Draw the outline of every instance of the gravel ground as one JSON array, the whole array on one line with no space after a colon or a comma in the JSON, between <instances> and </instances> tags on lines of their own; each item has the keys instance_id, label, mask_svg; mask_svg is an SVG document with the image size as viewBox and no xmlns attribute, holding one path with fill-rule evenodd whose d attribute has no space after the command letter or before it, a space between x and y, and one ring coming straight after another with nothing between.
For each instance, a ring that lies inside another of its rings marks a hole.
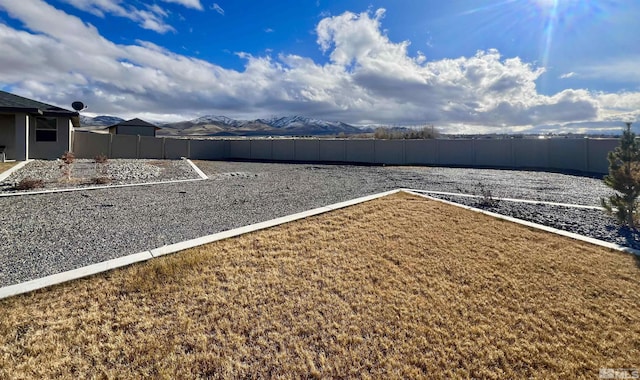
<instances>
[{"instance_id":1,"label":"gravel ground","mask_svg":"<svg viewBox=\"0 0 640 380\"><path fill-rule=\"evenodd\" d=\"M598 205L600 198L611 193L600 179L550 173L515 171L413 167L385 167L227 162L195 162L209 176L209 180L179 183L0 198L0 287L110 259L318 207L400 187L451 192L478 193L480 183L495 196L589 205ZM502 212L540 222L606 240L620 242L630 239L615 226L612 219L599 212L534 205L513 204L500 202Z\"/></svg>"},{"instance_id":2,"label":"gravel ground","mask_svg":"<svg viewBox=\"0 0 640 380\"><path fill-rule=\"evenodd\" d=\"M200 178L190 165L184 160L144 160L122 159L110 159L104 164L96 164L94 160L86 159L77 159L71 166L71 180L64 173L64 166L60 160L35 160L29 163L23 168L19 170L0 183L0 194L22 192L14 189L14 185L25 179L38 179L44 181L44 187L36 190L62 189L95 185L94 180L99 177L108 178L110 184L118 185L171 180L194 179Z\"/></svg>"}]
</instances>

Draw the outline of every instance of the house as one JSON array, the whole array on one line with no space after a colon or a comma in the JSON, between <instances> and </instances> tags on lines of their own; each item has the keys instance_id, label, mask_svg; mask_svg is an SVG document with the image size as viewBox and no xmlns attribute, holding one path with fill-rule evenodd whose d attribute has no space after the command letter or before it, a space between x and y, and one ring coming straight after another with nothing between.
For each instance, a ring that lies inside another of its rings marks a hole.
<instances>
[{"instance_id":1,"label":"house","mask_svg":"<svg viewBox=\"0 0 640 380\"><path fill-rule=\"evenodd\" d=\"M59 157L66 151L72 151L72 140L74 127L78 127L80 122L78 112L68 110L6 92L0 90L0 151L4 150L6 159L22 161L33 158L44 159L54 159Z\"/></svg>"},{"instance_id":2,"label":"house","mask_svg":"<svg viewBox=\"0 0 640 380\"><path fill-rule=\"evenodd\" d=\"M161 128L140 119L136 118L130 120L124 121L106 128L104 129L108 129L111 134L129 135L150 136L156 137L156 131Z\"/></svg>"}]
</instances>

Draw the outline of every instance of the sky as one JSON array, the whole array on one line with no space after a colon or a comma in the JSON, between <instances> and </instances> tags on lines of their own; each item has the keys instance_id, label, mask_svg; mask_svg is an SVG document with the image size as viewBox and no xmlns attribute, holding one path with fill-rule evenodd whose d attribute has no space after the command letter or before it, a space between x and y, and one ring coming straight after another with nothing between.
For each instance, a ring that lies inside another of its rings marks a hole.
<instances>
[{"instance_id":1,"label":"sky","mask_svg":"<svg viewBox=\"0 0 640 380\"><path fill-rule=\"evenodd\" d=\"M80 100L89 107L81 113L88 116L107 115L161 122L187 120L208 114L243 119L298 115L359 125L413 126L432 125L446 133L544 133L549 132L618 133L627 121L640 121L640 0L401 0L384 1L328 0L269 1L259 0L0 0L0 89L69 109L72 101Z\"/></svg>"}]
</instances>

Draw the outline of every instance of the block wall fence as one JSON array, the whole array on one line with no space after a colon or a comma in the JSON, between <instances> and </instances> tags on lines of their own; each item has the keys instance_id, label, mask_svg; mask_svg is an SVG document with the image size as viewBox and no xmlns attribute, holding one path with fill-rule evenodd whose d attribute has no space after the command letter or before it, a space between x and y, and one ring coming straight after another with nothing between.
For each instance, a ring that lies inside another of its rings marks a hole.
<instances>
[{"instance_id":1,"label":"block wall fence","mask_svg":"<svg viewBox=\"0 0 640 380\"><path fill-rule=\"evenodd\" d=\"M242 160L265 161L408 165L449 166L496 168L531 169L558 171L576 171L588 173L608 173L607 153L620 144L618 139L567 138L549 139L476 139L390 140L358 139L223 139L212 140L102 134L86 132L75 132L73 145L76 156L80 158L92 158L100 154L113 158L176 159L182 157L207 160Z\"/></svg>"}]
</instances>

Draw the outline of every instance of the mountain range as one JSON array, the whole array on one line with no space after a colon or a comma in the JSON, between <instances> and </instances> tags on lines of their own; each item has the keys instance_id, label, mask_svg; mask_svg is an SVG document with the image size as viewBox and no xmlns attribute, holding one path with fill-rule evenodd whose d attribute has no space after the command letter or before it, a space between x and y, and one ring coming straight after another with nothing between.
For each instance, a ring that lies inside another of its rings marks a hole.
<instances>
[{"instance_id":1,"label":"mountain range","mask_svg":"<svg viewBox=\"0 0 640 380\"><path fill-rule=\"evenodd\" d=\"M327 136L343 134L349 135L373 132L372 128L363 128L354 126L341 122L335 122L320 120L302 116L276 117L251 120L238 120L223 116L208 115L191 120L168 123L159 125L162 129L158 130L158 135L173 136L311 136ZM93 118L81 116L81 125L90 129L109 126L124 121L120 118L111 116L98 116Z\"/></svg>"}]
</instances>

